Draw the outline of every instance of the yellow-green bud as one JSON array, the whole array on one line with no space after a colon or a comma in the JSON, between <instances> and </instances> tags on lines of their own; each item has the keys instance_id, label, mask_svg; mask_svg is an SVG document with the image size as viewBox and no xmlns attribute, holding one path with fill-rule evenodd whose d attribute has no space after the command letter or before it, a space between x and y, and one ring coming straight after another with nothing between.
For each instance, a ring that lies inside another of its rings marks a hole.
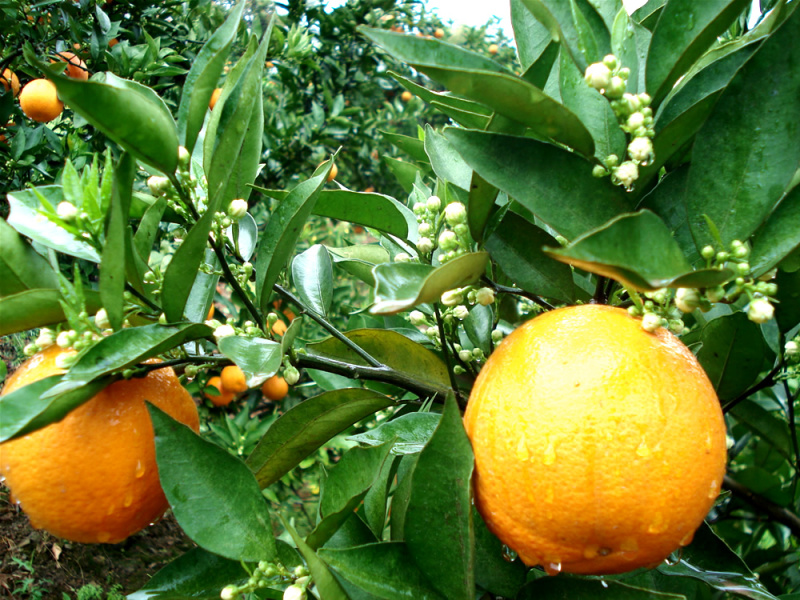
<instances>
[{"instance_id":1,"label":"yellow-green bud","mask_svg":"<svg viewBox=\"0 0 800 600\"><path fill-rule=\"evenodd\" d=\"M56 212L58 217L62 220L66 222L70 222L76 219L79 213L76 207L72 203L65 201L61 201L57 206Z\"/></svg>"},{"instance_id":2,"label":"yellow-green bud","mask_svg":"<svg viewBox=\"0 0 800 600\"><path fill-rule=\"evenodd\" d=\"M476 291L476 300L479 304L483 306L487 306L491 304L495 301L495 294L493 289L487 287L483 287Z\"/></svg>"},{"instance_id":3,"label":"yellow-green bud","mask_svg":"<svg viewBox=\"0 0 800 600\"><path fill-rule=\"evenodd\" d=\"M585 80L589 86L601 92L609 87L612 79L611 70L605 63L593 63L587 67L585 74Z\"/></svg>"},{"instance_id":4,"label":"yellow-green bud","mask_svg":"<svg viewBox=\"0 0 800 600\"><path fill-rule=\"evenodd\" d=\"M227 214L232 219L237 221L246 215L248 210L248 204L246 200L242 199L235 199L230 202Z\"/></svg>"},{"instance_id":5,"label":"yellow-green bud","mask_svg":"<svg viewBox=\"0 0 800 600\"><path fill-rule=\"evenodd\" d=\"M751 301L747 311L747 315L750 320L756 323L761 324L766 323L774 317L774 307L767 298L759 297Z\"/></svg>"},{"instance_id":6,"label":"yellow-green bud","mask_svg":"<svg viewBox=\"0 0 800 600\"><path fill-rule=\"evenodd\" d=\"M644 330L650 332L654 332L662 326L662 318L654 313L647 313L643 316L641 325Z\"/></svg>"},{"instance_id":7,"label":"yellow-green bud","mask_svg":"<svg viewBox=\"0 0 800 600\"><path fill-rule=\"evenodd\" d=\"M290 366L285 369L283 375L284 379L288 385L294 385L299 381L300 377L299 371L293 366Z\"/></svg>"},{"instance_id":8,"label":"yellow-green bud","mask_svg":"<svg viewBox=\"0 0 800 600\"><path fill-rule=\"evenodd\" d=\"M449 225L454 226L465 222L467 214L465 206L459 202L454 202L447 205L445 209L445 220Z\"/></svg>"}]
</instances>

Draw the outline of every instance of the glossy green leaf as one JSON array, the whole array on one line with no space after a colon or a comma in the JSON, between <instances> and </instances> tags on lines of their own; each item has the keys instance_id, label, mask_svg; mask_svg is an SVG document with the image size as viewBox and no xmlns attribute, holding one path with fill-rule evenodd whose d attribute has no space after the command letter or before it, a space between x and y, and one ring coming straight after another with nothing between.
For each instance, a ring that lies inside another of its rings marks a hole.
<instances>
[{"instance_id":1,"label":"glossy green leaf","mask_svg":"<svg viewBox=\"0 0 800 600\"><path fill-rule=\"evenodd\" d=\"M436 413L413 412L384 423L379 426L363 433L351 436L347 439L358 443L373 446L393 441L391 452L397 455L413 454L421 451L432 435L440 420L441 415Z\"/></svg>"},{"instance_id":2,"label":"glossy green leaf","mask_svg":"<svg viewBox=\"0 0 800 600\"><path fill-rule=\"evenodd\" d=\"M592 600L597 599L620 600L686 600L685 596L660 592L656 590L645 589L628 585L622 581L599 579L581 579L574 577L544 577L530 582L524 586L517 596L517 600L534 600L545 597L549 600Z\"/></svg>"},{"instance_id":3,"label":"glossy green leaf","mask_svg":"<svg viewBox=\"0 0 800 600\"><path fill-rule=\"evenodd\" d=\"M505 549L502 542L490 532L477 510L473 505L472 512L475 534L475 579L478 587L496 595L508 598L516 598L518 592L525 582L527 568L520 559L510 562L505 556Z\"/></svg>"},{"instance_id":4,"label":"glossy green leaf","mask_svg":"<svg viewBox=\"0 0 800 600\"><path fill-rule=\"evenodd\" d=\"M387 522L387 506L399 463L401 459L396 457L389 457L383 464L378 475L363 500L363 513L371 531L374 535L374 539L362 543L371 543L383 539L384 532ZM391 454L395 454L391 443L389 445L391 449Z\"/></svg>"},{"instance_id":5,"label":"glossy green leaf","mask_svg":"<svg viewBox=\"0 0 800 600\"><path fill-rule=\"evenodd\" d=\"M391 406L394 402L391 398L370 390L360 389L346 389L328 392L306 400L292 408L275 421L248 458L247 463L254 473L261 488L267 487L287 473L324 443L354 423L380 410Z\"/></svg>"},{"instance_id":6,"label":"glossy green leaf","mask_svg":"<svg viewBox=\"0 0 800 600\"><path fill-rule=\"evenodd\" d=\"M81 386L117 371L128 368L188 341L208 336L213 332L207 325L187 323L167 326L156 324L122 329L100 340L80 357L67 373L61 383L45 395L49 397Z\"/></svg>"},{"instance_id":7,"label":"glossy green leaf","mask_svg":"<svg viewBox=\"0 0 800 600\"><path fill-rule=\"evenodd\" d=\"M644 5L633 12L632 16L633 20L641 24L651 31L653 30L667 0L649 0Z\"/></svg>"},{"instance_id":8,"label":"glossy green leaf","mask_svg":"<svg viewBox=\"0 0 800 600\"><path fill-rule=\"evenodd\" d=\"M282 523L294 542L305 561L315 585L321 596L326 600L351 600L351 599L331 572L328 566L305 542L297 533L292 525L281 517Z\"/></svg>"},{"instance_id":9,"label":"glossy green leaf","mask_svg":"<svg viewBox=\"0 0 800 600\"><path fill-rule=\"evenodd\" d=\"M246 261L251 258L257 245L258 237L258 226L253 217L250 213L246 213L236 224L236 227L232 226L225 230L226 235L230 242L235 245L240 256Z\"/></svg>"},{"instance_id":10,"label":"glossy green leaf","mask_svg":"<svg viewBox=\"0 0 800 600\"><path fill-rule=\"evenodd\" d=\"M106 223L106 236L101 259L99 289L101 301L107 313L109 322L114 330L120 330L124 316L123 311L126 265L126 239L132 189L136 168L135 161L130 154L124 153L120 158L114 170L114 185L111 204Z\"/></svg>"},{"instance_id":11,"label":"glossy green leaf","mask_svg":"<svg viewBox=\"0 0 800 600\"><path fill-rule=\"evenodd\" d=\"M397 479L398 483L392 496L390 518L390 532L392 541L402 541L404 537L404 528L406 511L410 497L413 472L419 458L419 454L413 454L402 457L398 468Z\"/></svg>"},{"instance_id":12,"label":"glossy green leaf","mask_svg":"<svg viewBox=\"0 0 800 600\"><path fill-rule=\"evenodd\" d=\"M59 252L97 263L101 262L100 257L96 250L89 244L79 240L72 234L39 213L42 205L37 192L54 207L63 200L62 186L51 185L38 187L31 189L9 193L7 197L11 208L7 222L18 232L34 241Z\"/></svg>"},{"instance_id":13,"label":"glossy green leaf","mask_svg":"<svg viewBox=\"0 0 800 600\"><path fill-rule=\"evenodd\" d=\"M522 0L510 0L511 21L519 59L523 71L527 71L542 55L551 43L552 36L548 28L538 21L525 6Z\"/></svg>"},{"instance_id":14,"label":"glossy green leaf","mask_svg":"<svg viewBox=\"0 0 800 600\"><path fill-rule=\"evenodd\" d=\"M60 289L33 289L20 292L0 299L0 337L13 333L56 324L66 320L61 301L63 297ZM95 312L102 306L97 292L90 290L85 291L87 312L91 313Z\"/></svg>"},{"instance_id":15,"label":"glossy green leaf","mask_svg":"<svg viewBox=\"0 0 800 600\"><path fill-rule=\"evenodd\" d=\"M194 58L191 68L184 81L182 94L177 116L177 131L182 144L191 154L208 110L209 102L224 67L240 24L245 2L241 0L229 13L225 21L208 40Z\"/></svg>"},{"instance_id":16,"label":"glossy green leaf","mask_svg":"<svg viewBox=\"0 0 800 600\"><path fill-rule=\"evenodd\" d=\"M51 397L45 397L46 393L62 381L63 376L51 376L26 385L0 397L0 443L32 432L53 422L61 420L72 410L93 397L113 380L108 378L96 381L88 385Z\"/></svg>"},{"instance_id":17,"label":"glossy green leaf","mask_svg":"<svg viewBox=\"0 0 800 600\"><path fill-rule=\"evenodd\" d=\"M783 198L778 206L768 218L761 229L757 232L753 240L753 249L749 259L751 267L757 276L765 273L776 266L780 261L800 247L800 186L794 188Z\"/></svg>"},{"instance_id":18,"label":"glossy green leaf","mask_svg":"<svg viewBox=\"0 0 800 600\"><path fill-rule=\"evenodd\" d=\"M333 297L333 270L331 258L325 247L320 244L316 244L294 258L292 262L292 278L299 298L309 308L321 316L327 316Z\"/></svg>"},{"instance_id":19,"label":"glossy green leaf","mask_svg":"<svg viewBox=\"0 0 800 600\"><path fill-rule=\"evenodd\" d=\"M412 191L414 184L418 177L424 177L426 173L424 169L414 164L405 161L401 159L395 158L388 156L384 156L383 160L395 176L403 189L408 193Z\"/></svg>"},{"instance_id":20,"label":"glossy green leaf","mask_svg":"<svg viewBox=\"0 0 800 600\"><path fill-rule=\"evenodd\" d=\"M242 370L245 376L247 387L252 388L259 386L265 381L276 373L280 367L282 358L281 345L276 342L262 338L252 338L237 336L230 336L221 339L218 344L220 352L235 362Z\"/></svg>"},{"instance_id":21,"label":"glossy green leaf","mask_svg":"<svg viewBox=\"0 0 800 600\"><path fill-rule=\"evenodd\" d=\"M145 210L134 236L134 247L140 256L146 260L149 256L159 230L160 223L167 206L165 196L157 199Z\"/></svg>"},{"instance_id":22,"label":"glossy green leaf","mask_svg":"<svg viewBox=\"0 0 800 600\"><path fill-rule=\"evenodd\" d=\"M623 66L630 69L630 75L627 81L627 92L634 94L645 91L645 68L647 52L651 38L651 33L629 16L624 7L618 11L611 28L611 42L612 52L619 60Z\"/></svg>"},{"instance_id":23,"label":"glossy green leaf","mask_svg":"<svg viewBox=\"0 0 800 600\"><path fill-rule=\"evenodd\" d=\"M476 252L462 255L438 267L416 263L392 263L379 265L373 270L377 283L375 303L370 310L373 314L393 314L407 310L419 304L438 301L443 292L475 282L484 272L490 255L484 252Z\"/></svg>"},{"instance_id":24,"label":"glossy green leaf","mask_svg":"<svg viewBox=\"0 0 800 600\"><path fill-rule=\"evenodd\" d=\"M346 337L391 370L393 373L384 373L384 381L391 381L387 378L391 375L399 377L396 381L412 383L421 380L428 384L439 388L445 394L449 388L449 378L446 366L436 354L397 332L381 329L355 329L345 333ZM323 341L306 345L307 354L336 360L346 364L367 366L367 362L337 338L330 337Z\"/></svg>"},{"instance_id":25,"label":"glossy green leaf","mask_svg":"<svg viewBox=\"0 0 800 600\"><path fill-rule=\"evenodd\" d=\"M437 103L442 106L465 112L472 113L480 116L491 117L492 111L481 104L473 101L455 96L448 92L438 92L429 90L413 81L394 72L390 71L389 74L411 92L425 101L432 104Z\"/></svg>"},{"instance_id":26,"label":"glossy green leaf","mask_svg":"<svg viewBox=\"0 0 800 600\"><path fill-rule=\"evenodd\" d=\"M775 312L775 318L782 332L788 332L800 323L800 270L789 272L779 269L775 281L778 286L778 293L776 298L778 301Z\"/></svg>"},{"instance_id":27,"label":"glossy green leaf","mask_svg":"<svg viewBox=\"0 0 800 600\"><path fill-rule=\"evenodd\" d=\"M329 540L325 543L324 548L347 548L377 542L376 536L372 532L369 527L359 515L361 513L352 513L349 517ZM388 462L383 464L389 464Z\"/></svg>"},{"instance_id":28,"label":"glossy green leaf","mask_svg":"<svg viewBox=\"0 0 800 600\"><path fill-rule=\"evenodd\" d=\"M800 113L800 74L796 68L800 55L800 50L794 43L800 21L800 13L796 12L768 39L738 72L722 94L713 112L697 135L693 151L695 157L689 177L687 199L691 227L698 247L712 242L705 216L715 224L725 245L735 239L746 240L764 221L785 191L800 163L800 146L794 142L800 137L800 125L794 115Z\"/></svg>"},{"instance_id":29,"label":"glossy green leaf","mask_svg":"<svg viewBox=\"0 0 800 600\"><path fill-rule=\"evenodd\" d=\"M748 4L750 0L706 0L700 3L693 0L671 0L666 3L654 29L647 60L646 71L646 89L657 105L692 64L703 54L730 25Z\"/></svg>"},{"instance_id":30,"label":"glossy green leaf","mask_svg":"<svg viewBox=\"0 0 800 600\"><path fill-rule=\"evenodd\" d=\"M491 117L481 114L464 110L443 104L437 101L431 101L430 106L440 111L452 119L453 121L466 128L484 130L489 124Z\"/></svg>"},{"instance_id":31,"label":"glossy green leaf","mask_svg":"<svg viewBox=\"0 0 800 600\"><path fill-rule=\"evenodd\" d=\"M702 345L697 353L697 357L715 388L722 402L735 398L749 387L759 375L766 350L766 345L759 326L748 319L745 313L738 312L733 314L717 318L707 323L700 333L700 341Z\"/></svg>"},{"instance_id":32,"label":"glossy green leaf","mask_svg":"<svg viewBox=\"0 0 800 600\"><path fill-rule=\"evenodd\" d=\"M213 273L207 273L200 271L197 272L184 308L184 315L187 320L194 322L205 322L215 294L220 275ZM211 266L214 271L219 272L220 265L215 253L211 248L205 248L203 262Z\"/></svg>"},{"instance_id":33,"label":"glossy green leaf","mask_svg":"<svg viewBox=\"0 0 800 600\"><path fill-rule=\"evenodd\" d=\"M428 162L428 158L424 146L424 141L417 138L390 132L381 131L382 138L389 142L415 160L422 162Z\"/></svg>"},{"instance_id":34,"label":"glossy green leaf","mask_svg":"<svg viewBox=\"0 0 800 600\"><path fill-rule=\"evenodd\" d=\"M330 471L325 481L320 500L319 513L321 518L314 530L307 536L306 543L313 549L319 549L353 513L361 503L368 491L377 480L384 464L390 456L391 443L387 443L379 446L365 447L354 447L347 451Z\"/></svg>"},{"instance_id":35,"label":"glossy green leaf","mask_svg":"<svg viewBox=\"0 0 800 600\"><path fill-rule=\"evenodd\" d=\"M325 183L332 163L329 161L311 178L297 185L279 205L272 214L257 247L255 264L256 276L256 291L260 301L260 307L263 312L268 312L273 285L293 254L304 225L311 213Z\"/></svg>"},{"instance_id":36,"label":"glossy green leaf","mask_svg":"<svg viewBox=\"0 0 800 600\"><path fill-rule=\"evenodd\" d=\"M519 287L534 294L566 302L572 302L577 299L579 292L574 284L571 271L568 266L553 260L544 253L543 247L559 244L551 235L514 213L508 211L500 224L486 243L486 248L502 271Z\"/></svg>"},{"instance_id":37,"label":"glossy green leaf","mask_svg":"<svg viewBox=\"0 0 800 600\"><path fill-rule=\"evenodd\" d=\"M782 414L769 411L755 401L749 400L738 403L727 413L733 416L736 420L758 436L760 440L770 445L789 461L794 460L791 436L788 424Z\"/></svg>"},{"instance_id":38,"label":"glossy green leaf","mask_svg":"<svg viewBox=\"0 0 800 600\"><path fill-rule=\"evenodd\" d=\"M175 516L185 533L202 548L229 559L244 561L275 560L277 556L269 510L253 475L244 463L217 445L202 439L188 427L181 424L153 405L148 405L155 433L156 456L161 484Z\"/></svg>"},{"instance_id":39,"label":"glossy green leaf","mask_svg":"<svg viewBox=\"0 0 800 600\"><path fill-rule=\"evenodd\" d=\"M347 581L378 598L386 600L442 600L446 597L437 592L423 574L408 551L405 544L401 542L382 542L346 549L333 549L323 548L319 550L320 557Z\"/></svg>"},{"instance_id":40,"label":"glossy green leaf","mask_svg":"<svg viewBox=\"0 0 800 600\"><path fill-rule=\"evenodd\" d=\"M412 477L411 493L405 517L404 536L407 547L414 560L436 589L450 600L472 600L476 594L473 566L475 555L472 515L471 480L474 464L474 457L455 399L450 396L447 400L439 423L430 440L422 450Z\"/></svg>"},{"instance_id":41,"label":"glossy green leaf","mask_svg":"<svg viewBox=\"0 0 800 600\"><path fill-rule=\"evenodd\" d=\"M445 135L471 167L492 185L507 193L568 239L575 238L589 230L598 227L614 217L632 209L632 202L619 187L613 186L608 180L592 177L590 164L575 154L532 139L498 134L464 130L450 127L445 129Z\"/></svg>"},{"instance_id":42,"label":"glossy green leaf","mask_svg":"<svg viewBox=\"0 0 800 600\"><path fill-rule=\"evenodd\" d=\"M371 287L375 287L376 283L373 272L374 265L389 262L390 258L388 252L381 246L377 244L360 244L343 248L328 248L335 264L347 272L368 284Z\"/></svg>"},{"instance_id":43,"label":"glossy green leaf","mask_svg":"<svg viewBox=\"0 0 800 600\"><path fill-rule=\"evenodd\" d=\"M487 356L491 353L493 346L491 338L491 333L494 327L494 314L491 306L484 306L477 304L470 308L469 314L463 322L464 331L469 339L475 347L483 351Z\"/></svg>"},{"instance_id":44,"label":"glossy green leaf","mask_svg":"<svg viewBox=\"0 0 800 600\"><path fill-rule=\"evenodd\" d=\"M633 214L623 215L614 219L608 224L579 238L564 248L551 248L544 250L549 256L590 272L612 278L640 291L651 291L665 287L710 287L724 283L734 278L734 273L727 269L707 269L696 271L692 269L664 222L650 211L643 210Z\"/></svg>"},{"instance_id":45,"label":"glossy green leaf","mask_svg":"<svg viewBox=\"0 0 800 600\"><path fill-rule=\"evenodd\" d=\"M465 190L469 190L472 177L472 170L444 137L427 124L425 131L424 147L433 169L438 178Z\"/></svg>"},{"instance_id":46,"label":"glossy green leaf","mask_svg":"<svg viewBox=\"0 0 800 600\"><path fill-rule=\"evenodd\" d=\"M168 174L176 171L178 156L178 139L175 123L165 103L152 89L133 81L122 79L110 72L97 75L88 81L81 81L58 74L58 67L49 65L37 59L30 47L26 46L24 52L27 61L42 71L56 86L59 98L74 111L105 135L142 162Z\"/></svg>"},{"instance_id":47,"label":"glossy green leaf","mask_svg":"<svg viewBox=\"0 0 800 600\"><path fill-rule=\"evenodd\" d=\"M250 576L240 562L224 558L201 548L193 548L161 569L139 590L127 596L127 600L181 600L190 598L201 600L219 600L221 588L231 584L244 585Z\"/></svg>"},{"instance_id":48,"label":"glossy green leaf","mask_svg":"<svg viewBox=\"0 0 800 600\"><path fill-rule=\"evenodd\" d=\"M55 288L59 287L58 278L49 263L28 244L23 239L6 221L0 218L0 247L2 251L0 255L0 298L28 290L40 288Z\"/></svg>"}]
</instances>

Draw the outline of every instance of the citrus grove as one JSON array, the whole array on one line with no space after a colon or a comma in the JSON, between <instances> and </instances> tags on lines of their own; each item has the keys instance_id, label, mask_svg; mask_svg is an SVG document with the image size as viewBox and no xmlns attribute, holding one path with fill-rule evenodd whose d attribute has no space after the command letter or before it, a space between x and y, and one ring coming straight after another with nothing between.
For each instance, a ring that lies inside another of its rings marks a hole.
<instances>
[{"instance_id":1,"label":"citrus grove","mask_svg":"<svg viewBox=\"0 0 800 600\"><path fill-rule=\"evenodd\" d=\"M9 498L49 535L82 543L119 544L167 511L197 547L167 564L129 597L320 600L626 598L793 598L799 590L800 458L795 409L800 389L800 148L799 3L782 0L653 0L631 13L617 0L509 0L515 40L493 27L454 27L415 2L352 0L336 8L292 2L279 10L270 2L80 3L22 4L4 30L0 106L3 201L0 224L0 330L28 360L8 370L0 399L0 468Z\"/></svg>"}]
</instances>

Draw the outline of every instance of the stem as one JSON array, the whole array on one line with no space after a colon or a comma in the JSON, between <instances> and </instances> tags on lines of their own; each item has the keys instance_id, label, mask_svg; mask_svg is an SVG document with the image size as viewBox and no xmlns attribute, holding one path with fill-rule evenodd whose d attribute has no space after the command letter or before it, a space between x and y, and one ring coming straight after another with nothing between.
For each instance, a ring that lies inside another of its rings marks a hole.
<instances>
[{"instance_id":1,"label":"stem","mask_svg":"<svg viewBox=\"0 0 800 600\"><path fill-rule=\"evenodd\" d=\"M800 477L800 450L795 423L795 417L794 402L797 398L798 394L792 395L787 380L783 380L783 384L787 399L787 419L788 417L791 440L795 457L795 462L794 467L795 471L795 475L793 479L793 497L795 497L798 481L798 477Z\"/></svg>"},{"instance_id":2,"label":"stem","mask_svg":"<svg viewBox=\"0 0 800 600\"><path fill-rule=\"evenodd\" d=\"M199 221L200 217L190 197L183 188L178 180L176 175L173 173L167 176L183 202L190 212L195 221Z\"/></svg>"},{"instance_id":3,"label":"stem","mask_svg":"<svg viewBox=\"0 0 800 600\"><path fill-rule=\"evenodd\" d=\"M211 240L210 243L219 261L227 282L230 284L262 331L268 334L264 321L260 313L251 300L248 294L240 285L238 281L231 271L226 259L223 249L216 240Z\"/></svg>"},{"instance_id":4,"label":"stem","mask_svg":"<svg viewBox=\"0 0 800 600\"><path fill-rule=\"evenodd\" d=\"M772 386L775 382L774 377L780 372L783 367L783 362L778 362L780 363L771 370L760 382L744 392L739 396L726 404L722 407L723 413L727 413L738 404L752 395L761 390Z\"/></svg>"},{"instance_id":5,"label":"stem","mask_svg":"<svg viewBox=\"0 0 800 600\"><path fill-rule=\"evenodd\" d=\"M443 357L446 366L452 390L458 397L458 388L448 350L447 343L447 338L444 329L444 325L439 308L438 303L433 303L434 310L440 337Z\"/></svg>"},{"instance_id":6,"label":"stem","mask_svg":"<svg viewBox=\"0 0 800 600\"><path fill-rule=\"evenodd\" d=\"M606 290L606 286L608 278L600 275L597 279L595 292L591 303L600 304L606 304L608 299Z\"/></svg>"},{"instance_id":7,"label":"stem","mask_svg":"<svg viewBox=\"0 0 800 600\"><path fill-rule=\"evenodd\" d=\"M372 367L377 368L388 368L339 331L330 322L310 308L303 304L299 299L286 289L276 283L272 288L288 300L301 308L301 312L309 316L333 336L352 350Z\"/></svg>"},{"instance_id":8,"label":"stem","mask_svg":"<svg viewBox=\"0 0 800 600\"><path fill-rule=\"evenodd\" d=\"M519 295L528 299L547 310L553 310L555 307L537 296L522 289L505 286L497 283L483 276L482 280L485 284L499 293L503 293Z\"/></svg>"},{"instance_id":9,"label":"stem","mask_svg":"<svg viewBox=\"0 0 800 600\"><path fill-rule=\"evenodd\" d=\"M765 512L774 520L788 527L794 536L800 537L800 517L787 509L757 494L727 475L724 478L724 487L753 506Z\"/></svg>"},{"instance_id":10,"label":"stem","mask_svg":"<svg viewBox=\"0 0 800 600\"><path fill-rule=\"evenodd\" d=\"M163 313L163 308L156 304L143 295L130 284L131 283L125 282L125 289L145 304L151 309L159 313Z\"/></svg>"}]
</instances>

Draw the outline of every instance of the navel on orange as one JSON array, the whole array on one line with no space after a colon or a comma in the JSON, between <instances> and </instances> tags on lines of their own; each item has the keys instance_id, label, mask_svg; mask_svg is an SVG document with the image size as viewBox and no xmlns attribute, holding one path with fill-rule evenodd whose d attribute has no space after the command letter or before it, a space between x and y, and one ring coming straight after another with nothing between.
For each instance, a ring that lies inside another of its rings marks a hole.
<instances>
[{"instance_id":1,"label":"navel on orange","mask_svg":"<svg viewBox=\"0 0 800 600\"><path fill-rule=\"evenodd\" d=\"M475 381L464 422L476 458L475 487L476 504L490 529L529 565L542 565L550 573L610 574L656 565L680 546L688 544L718 495L726 464L726 431L721 409L712 385L692 353L665 328L649 334L622 309L594 304L550 311L526 323L509 335L490 357Z\"/></svg>"}]
</instances>

